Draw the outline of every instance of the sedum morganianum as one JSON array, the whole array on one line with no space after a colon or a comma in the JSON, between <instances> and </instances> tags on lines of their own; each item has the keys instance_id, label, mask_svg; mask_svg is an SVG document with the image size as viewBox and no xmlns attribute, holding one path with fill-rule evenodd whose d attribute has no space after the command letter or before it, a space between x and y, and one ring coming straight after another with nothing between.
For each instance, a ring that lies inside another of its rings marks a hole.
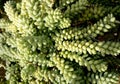
<instances>
[{"instance_id":1,"label":"sedum morganianum","mask_svg":"<svg viewBox=\"0 0 120 84\"><path fill-rule=\"evenodd\" d=\"M114 28L117 28L118 22L113 14L109 14L101 19L93 25L89 25L84 28L82 26L76 27L71 27L73 18L78 14L86 10L89 3L87 0L59 0L58 2L54 0L21 0L20 2L8 1L5 4L4 8L8 18L4 20L4 18L0 20L0 27L2 31L0 34L0 58L6 61L5 70L6 68L6 78L9 84L66 84L117 84L119 81L119 73L113 71L109 71L108 68L109 65L107 60L103 59L108 55L116 56L120 54L120 42L104 41L98 41L92 40L99 35L103 35L110 30Z\"/></svg>"}]
</instances>

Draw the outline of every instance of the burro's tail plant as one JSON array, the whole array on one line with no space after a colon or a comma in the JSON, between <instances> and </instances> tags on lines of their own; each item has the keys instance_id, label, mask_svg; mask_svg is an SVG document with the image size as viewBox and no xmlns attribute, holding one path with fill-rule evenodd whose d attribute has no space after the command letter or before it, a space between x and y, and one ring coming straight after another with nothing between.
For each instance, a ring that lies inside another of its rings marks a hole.
<instances>
[{"instance_id":1,"label":"burro's tail plant","mask_svg":"<svg viewBox=\"0 0 120 84\"><path fill-rule=\"evenodd\" d=\"M97 39L98 36L102 36L105 33L118 28L120 22L114 16L111 11L108 14L106 9L100 5L91 6L87 0L21 0L20 2L8 1L5 4L4 9L9 19L3 19L5 18L0 19L0 27L2 32L0 34L0 58L6 61L6 65L2 65L6 71L6 75L5 77L8 84L118 84L119 82L120 73L114 68L110 68L112 63L114 60L109 61L109 58L116 58L120 53L120 41L101 41Z\"/></svg>"}]
</instances>

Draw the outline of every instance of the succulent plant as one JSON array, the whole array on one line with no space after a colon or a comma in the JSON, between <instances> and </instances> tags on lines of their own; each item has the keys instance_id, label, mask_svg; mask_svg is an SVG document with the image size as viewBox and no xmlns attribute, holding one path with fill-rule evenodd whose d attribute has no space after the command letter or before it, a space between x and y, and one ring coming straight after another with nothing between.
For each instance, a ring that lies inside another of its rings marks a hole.
<instances>
[{"instance_id":1,"label":"succulent plant","mask_svg":"<svg viewBox=\"0 0 120 84\"><path fill-rule=\"evenodd\" d=\"M6 61L6 65L4 65L6 72L6 79L8 84L117 84L119 81L119 73L113 69L109 69L110 64L107 57L110 56L113 58L120 54L120 42L112 41L104 41L94 40L98 36L103 35L107 32L111 31L113 29L117 29L120 23L116 18L112 12L108 13L106 9L100 5L96 6L98 5L92 6L89 11L88 8L92 4L87 0L58 0L60 1L54 0L22 0L18 2L12 1L7 1L4 7L6 14L9 17L0 19L0 27L2 31L0 34L0 58ZM92 19L96 19L92 24L86 23ZM78 25L75 24L76 20L81 23Z\"/></svg>"}]
</instances>

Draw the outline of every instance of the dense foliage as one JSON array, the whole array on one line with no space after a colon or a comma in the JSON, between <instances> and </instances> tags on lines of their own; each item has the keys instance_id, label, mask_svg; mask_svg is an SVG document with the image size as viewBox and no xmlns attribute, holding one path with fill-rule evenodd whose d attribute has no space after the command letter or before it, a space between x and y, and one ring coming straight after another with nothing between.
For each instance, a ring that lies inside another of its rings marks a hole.
<instances>
[{"instance_id":1,"label":"dense foliage","mask_svg":"<svg viewBox=\"0 0 120 84\"><path fill-rule=\"evenodd\" d=\"M117 17L120 17L120 4L119 0L118 1L110 0L103 0L101 3L100 0L41 0L22 0L18 2L12 1L8 1L5 3L4 10L9 18L4 18L0 19L0 27L2 32L0 34L0 58L6 62L6 64L0 64L6 71L6 83L11 84L119 84L120 71L118 70L120 65L119 61L120 59L118 56L120 53L120 44L119 39L115 40L100 39L100 37L105 35L108 32L113 31L118 31L120 26L120 19ZM107 3L109 4L102 4Z\"/></svg>"}]
</instances>

